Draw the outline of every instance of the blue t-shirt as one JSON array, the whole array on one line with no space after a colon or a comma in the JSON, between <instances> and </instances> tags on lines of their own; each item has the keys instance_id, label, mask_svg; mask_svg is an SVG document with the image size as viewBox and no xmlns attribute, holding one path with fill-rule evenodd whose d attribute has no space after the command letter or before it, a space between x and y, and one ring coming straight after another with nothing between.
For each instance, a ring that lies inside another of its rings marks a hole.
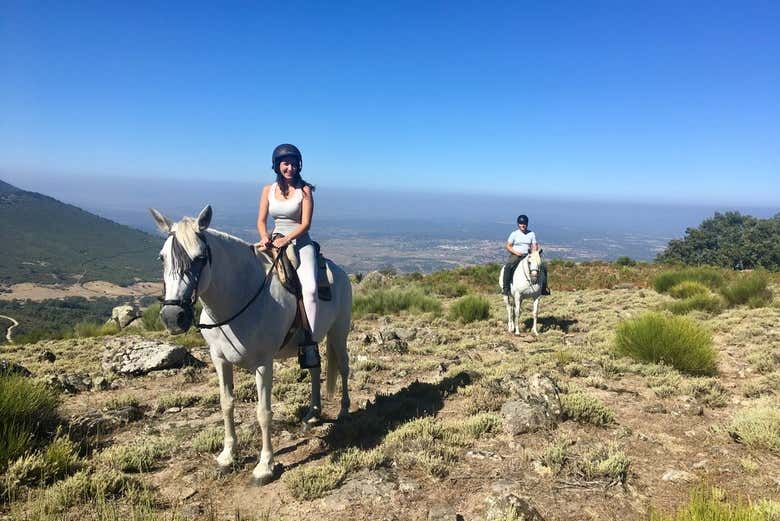
<instances>
[{"instance_id":1,"label":"blue t-shirt","mask_svg":"<svg viewBox=\"0 0 780 521\"><path fill-rule=\"evenodd\" d=\"M537 244L537 241L534 232L528 230L525 234L518 230L514 230L507 239L507 243L511 245L512 250L519 254L526 254L530 252L531 246L533 244Z\"/></svg>"}]
</instances>

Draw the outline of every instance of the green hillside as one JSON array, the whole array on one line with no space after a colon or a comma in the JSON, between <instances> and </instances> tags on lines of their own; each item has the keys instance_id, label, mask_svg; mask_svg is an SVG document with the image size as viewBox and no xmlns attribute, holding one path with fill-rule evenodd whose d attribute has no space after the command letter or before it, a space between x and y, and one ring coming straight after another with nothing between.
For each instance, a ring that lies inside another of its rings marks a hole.
<instances>
[{"instance_id":1,"label":"green hillside","mask_svg":"<svg viewBox=\"0 0 780 521\"><path fill-rule=\"evenodd\" d=\"M69 283L102 280L126 286L138 280L157 280L160 276L159 264L156 259L161 243L160 239L140 231L113 222L41 194L22 190L0 180L0 245L3 253L0 257L0 283L9 284L24 282L51 283Z\"/></svg>"}]
</instances>

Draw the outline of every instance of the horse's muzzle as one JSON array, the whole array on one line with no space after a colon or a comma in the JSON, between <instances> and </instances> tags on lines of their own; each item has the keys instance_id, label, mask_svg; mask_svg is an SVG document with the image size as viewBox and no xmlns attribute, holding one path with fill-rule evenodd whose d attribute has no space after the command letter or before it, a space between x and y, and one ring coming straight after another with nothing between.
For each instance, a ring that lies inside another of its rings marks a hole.
<instances>
[{"instance_id":1,"label":"horse's muzzle","mask_svg":"<svg viewBox=\"0 0 780 521\"><path fill-rule=\"evenodd\" d=\"M184 333L190 328L193 322L193 311L191 307L185 307L174 305L164 305L160 311L160 318L163 324L170 333L176 335Z\"/></svg>"}]
</instances>

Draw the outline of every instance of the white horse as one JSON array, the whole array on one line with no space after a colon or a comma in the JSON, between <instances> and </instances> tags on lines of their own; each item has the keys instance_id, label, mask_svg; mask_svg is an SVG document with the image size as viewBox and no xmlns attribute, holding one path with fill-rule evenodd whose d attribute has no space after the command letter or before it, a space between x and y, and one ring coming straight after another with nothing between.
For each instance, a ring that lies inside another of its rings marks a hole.
<instances>
[{"instance_id":1,"label":"white horse","mask_svg":"<svg viewBox=\"0 0 780 521\"><path fill-rule=\"evenodd\" d=\"M234 460L236 439L234 421L233 364L254 372L258 391L257 417L262 434L262 448L252 478L264 484L274 477L274 465L271 438L271 393L274 358L284 358L296 355L301 335L286 336L296 316L296 297L282 286L278 278L267 272L271 267L257 256L252 245L225 233L208 229L212 215L211 206L206 206L196 219L185 218L175 224L155 209L150 210L159 228L168 235L160 253L164 275L164 299L160 314L162 321L170 333L179 334L188 330L193 321L193 304L199 297L203 305L199 326L210 349L210 354L219 379L220 401L225 427L224 448L216 459L222 469L230 468ZM317 324L312 336L317 343L327 335L327 391L330 396L335 390L337 368L341 376L342 392L339 419L349 412L347 336L350 328L352 295L350 282L345 272L328 260L331 279L332 300L319 302ZM310 410L306 417L307 421L317 420L320 410L320 367L310 370L312 385Z\"/></svg>"},{"instance_id":2,"label":"white horse","mask_svg":"<svg viewBox=\"0 0 780 521\"><path fill-rule=\"evenodd\" d=\"M541 295L541 288L538 282L538 273L541 263L541 258L537 250L522 259L514 272L510 288L511 296L503 296L506 307L508 320L508 331L520 336L519 321L521 304L524 298L528 297L533 298L533 322L532 331L534 335L538 335L537 326L537 321L539 302ZM503 275L505 267L502 267L499 276L499 287L502 287ZM512 304L514 302L514 310Z\"/></svg>"}]
</instances>

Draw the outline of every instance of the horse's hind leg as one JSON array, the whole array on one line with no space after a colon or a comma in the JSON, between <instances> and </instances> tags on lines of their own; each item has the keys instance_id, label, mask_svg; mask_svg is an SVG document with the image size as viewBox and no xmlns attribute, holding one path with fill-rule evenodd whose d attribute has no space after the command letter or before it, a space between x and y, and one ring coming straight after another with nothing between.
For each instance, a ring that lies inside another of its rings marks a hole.
<instances>
[{"instance_id":1,"label":"horse's hind leg","mask_svg":"<svg viewBox=\"0 0 780 521\"><path fill-rule=\"evenodd\" d=\"M219 379L220 395L220 404L223 416L225 433L223 451L216 457L218 465L222 468L226 468L231 466L234 460L236 438L234 420L233 376L233 370L232 365L223 359L212 356L213 362Z\"/></svg>"},{"instance_id":2,"label":"horse's hind leg","mask_svg":"<svg viewBox=\"0 0 780 521\"><path fill-rule=\"evenodd\" d=\"M269 483L273 476L273 451L271 439L271 422L272 418L271 403L271 391L273 375L273 364L270 360L266 365L262 365L256 370L255 375L258 394L257 417L261 432L262 446L260 453L259 461L253 471L253 478L261 484Z\"/></svg>"},{"instance_id":3,"label":"horse's hind leg","mask_svg":"<svg viewBox=\"0 0 780 521\"><path fill-rule=\"evenodd\" d=\"M345 418L349 413L350 401L348 389L349 365L347 346L347 339L349 328L349 316L344 320L337 322L329 332L327 339L327 355L328 363L326 389L328 396L333 396L336 384L336 366L341 377L341 395L340 410L338 416L339 420Z\"/></svg>"}]
</instances>

